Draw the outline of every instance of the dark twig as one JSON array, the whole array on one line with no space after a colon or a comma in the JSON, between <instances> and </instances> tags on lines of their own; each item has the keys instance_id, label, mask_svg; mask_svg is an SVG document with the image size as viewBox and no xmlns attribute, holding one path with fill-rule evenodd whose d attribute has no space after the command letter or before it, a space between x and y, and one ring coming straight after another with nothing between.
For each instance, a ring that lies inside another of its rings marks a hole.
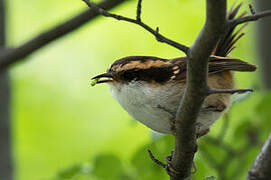
<instances>
[{"instance_id":1,"label":"dark twig","mask_svg":"<svg viewBox=\"0 0 271 180\"><path fill-rule=\"evenodd\" d=\"M254 163L249 171L248 177L247 180L265 180L270 179L271 175L271 137L271 133L263 146L261 151L258 155Z\"/></svg>"},{"instance_id":2,"label":"dark twig","mask_svg":"<svg viewBox=\"0 0 271 180\"><path fill-rule=\"evenodd\" d=\"M141 12L141 0L139 0L137 8L137 18L135 19L130 18L108 12L103 9L95 4L87 0L83 0L88 6L97 12L101 14L106 17L110 17L121 21L124 21L139 25L140 26L152 34L156 37L157 41L168 44L182 51L186 54L189 52L189 47L188 47L177 42L169 39L159 33L159 31L153 29L149 26L141 21L141 16L140 18Z\"/></svg>"},{"instance_id":3,"label":"dark twig","mask_svg":"<svg viewBox=\"0 0 271 180\"><path fill-rule=\"evenodd\" d=\"M167 166L166 164L155 158L151 151L149 149L147 150L152 161L156 163L158 165L164 168L168 167Z\"/></svg>"},{"instance_id":4,"label":"dark twig","mask_svg":"<svg viewBox=\"0 0 271 180\"><path fill-rule=\"evenodd\" d=\"M256 13L252 5L250 4L249 3L249 8L252 15L255 15Z\"/></svg>"},{"instance_id":5,"label":"dark twig","mask_svg":"<svg viewBox=\"0 0 271 180\"><path fill-rule=\"evenodd\" d=\"M167 109L167 108L160 105L158 105L157 108L162 110L170 114L174 119L175 121L175 114L176 116L175 112L169 109Z\"/></svg>"},{"instance_id":6,"label":"dark twig","mask_svg":"<svg viewBox=\"0 0 271 180\"><path fill-rule=\"evenodd\" d=\"M195 163L193 161L192 165L193 169L192 167L193 171L192 169L191 174L195 174L197 172L197 168Z\"/></svg>"},{"instance_id":7,"label":"dark twig","mask_svg":"<svg viewBox=\"0 0 271 180\"><path fill-rule=\"evenodd\" d=\"M253 92L253 89L209 89L208 94L208 95L215 94L219 94L223 93L232 94L238 93L239 94L250 92Z\"/></svg>"},{"instance_id":8,"label":"dark twig","mask_svg":"<svg viewBox=\"0 0 271 180\"><path fill-rule=\"evenodd\" d=\"M196 132L195 125L200 109L208 91L207 79L208 67L208 60L220 37L225 33L227 28L226 15L227 0L206 0L207 4L206 11L206 20L205 24L193 45L191 46L188 58L187 81L185 94L179 106L176 118L176 125L175 148L172 163L173 167L181 173L176 177L171 177L171 180L177 180L184 179L190 176L193 161L197 146L196 141Z\"/></svg>"},{"instance_id":9,"label":"dark twig","mask_svg":"<svg viewBox=\"0 0 271 180\"><path fill-rule=\"evenodd\" d=\"M1 126L0 135L0 142L1 146L0 159L1 163L0 164L0 179L7 180L13 180L14 176L13 170L15 165L13 164L14 160L12 154L13 143L13 139L11 135L13 130L12 128L11 113L12 113L11 96L12 92L11 87L12 82L10 80L10 74L7 70L3 72L0 72L0 97L1 101L0 106L0 128ZM7 28L8 22L6 18L7 12L7 6L8 2L4 0L0 0L0 53L5 48L6 44L6 38L8 34Z\"/></svg>"},{"instance_id":10,"label":"dark twig","mask_svg":"<svg viewBox=\"0 0 271 180\"><path fill-rule=\"evenodd\" d=\"M141 22L141 14L142 4L142 0L138 0L137 11L137 19L136 17L137 21Z\"/></svg>"},{"instance_id":11,"label":"dark twig","mask_svg":"<svg viewBox=\"0 0 271 180\"><path fill-rule=\"evenodd\" d=\"M40 34L32 39L21 45L15 48L11 48L0 52L0 71L9 67L13 64L25 60L22 58L24 58L48 44L61 37L75 30L84 24L94 19L100 15L100 14L95 11L91 10L87 10L59 25ZM108 10L113 8L122 3L128 1L126 0L106 0L99 4L100 8L101 7Z\"/></svg>"},{"instance_id":12,"label":"dark twig","mask_svg":"<svg viewBox=\"0 0 271 180\"><path fill-rule=\"evenodd\" d=\"M232 26L236 26L240 24L246 23L247 22L256 21L260 19L261 18L262 18L266 17L271 16L271 10L266 10L268 11L259 12L261 13L256 13L250 16L246 16L242 17L229 21L231 25Z\"/></svg>"}]
</instances>

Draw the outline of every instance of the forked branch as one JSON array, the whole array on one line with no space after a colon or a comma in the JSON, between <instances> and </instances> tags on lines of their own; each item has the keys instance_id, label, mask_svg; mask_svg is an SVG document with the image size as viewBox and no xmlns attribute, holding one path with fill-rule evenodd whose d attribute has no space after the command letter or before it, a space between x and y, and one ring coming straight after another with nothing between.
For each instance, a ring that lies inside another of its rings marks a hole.
<instances>
[{"instance_id":1,"label":"forked branch","mask_svg":"<svg viewBox=\"0 0 271 180\"><path fill-rule=\"evenodd\" d=\"M136 17L137 21L141 22L141 14L142 4L142 0L138 0L137 11L137 19Z\"/></svg>"},{"instance_id":2,"label":"forked branch","mask_svg":"<svg viewBox=\"0 0 271 180\"><path fill-rule=\"evenodd\" d=\"M271 16L271 10L266 10L268 11L265 11L257 13L253 12L254 13L256 13L249 16L246 16L235 19L231 21L230 22L231 26L235 26L249 22L254 21L256 21L262 18L266 17Z\"/></svg>"},{"instance_id":3,"label":"forked branch","mask_svg":"<svg viewBox=\"0 0 271 180\"><path fill-rule=\"evenodd\" d=\"M249 92L253 92L253 89L249 88L250 89L209 89L208 91L208 95L215 94L219 94L223 93L228 94L233 94L237 93L240 94Z\"/></svg>"},{"instance_id":4,"label":"forked branch","mask_svg":"<svg viewBox=\"0 0 271 180\"><path fill-rule=\"evenodd\" d=\"M18 62L26 60L24 58L45 46L54 41L60 38L82 26L84 24L88 22L93 20L100 15L100 14L95 11L91 10L87 10L80 13L74 17L48 30L43 32L24 43L15 48L3 49L0 52L0 71L6 69L12 65ZM124 2L128 1L126 0L104 0L103 2L99 3L99 6L103 7L103 8L108 10L113 8Z\"/></svg>"},{"instance_id":5,"label":"forked branch","mask_svg":"<svg viewBox=\"0 0 271 180\"><path fill-rule=\"evenodd\" d=\"M155 30L148 25L142 22L141 18L141 14L142 0L139 0L138 3L137 8L137 12L136 19L134 19L111 13L108 12L103 9L90 1L86 0L83 0L89 7L103 15L107 17L109 17L113 18L117 20L124 21L139 25L140 26L149 32L154 35L157 40L157 41L168 44L182 51L186 54L188 54L189 50L189 47L186 46L170 39L166 37L159 32L159 28L155 28L157 29Z\"/></svg>"},{"instance_id":6,"label":"forked branch","mask_svg":"<svg viewBox=\"0 0 271 180\"><path fill-rule=\"evenodd\" d=\"M271 133L262 148L261 152L258 155L254 163L249 171L249 173L247 179L248 180L265 180L270 179L271 175L271 137Z\"/></svg>"}]
</instances>

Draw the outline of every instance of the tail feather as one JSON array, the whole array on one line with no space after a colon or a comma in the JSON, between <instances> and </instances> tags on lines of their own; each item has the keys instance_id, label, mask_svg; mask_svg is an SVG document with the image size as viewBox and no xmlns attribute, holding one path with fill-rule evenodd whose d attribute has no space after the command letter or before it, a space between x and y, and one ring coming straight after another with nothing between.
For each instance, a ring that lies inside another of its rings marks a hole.
<instances>
[{"instance_id":1,"label":"tail feather","mask_svg":"<svg viewBox=\"0 0 271 180\"><path fill-rule=\"evenodd\" d=\"M258 67L254 65L246 62L239 59L236 59L228 57L212 56L211 56L209 60L209 73L213 73L228 70L235 71L248 72L252 72L256 70L257 68Z\"/></svg>"},{"instance_id":2,"label":"tail feather","mask_svg":"<svg viewBox=\"0 0 271 180\"><path fill-rule=\"evenodd\" d=\"M246 26L248 24L245 24L242 26L234 33L236 26L233 27L229 29L227 33L225 33L225 35L221 37L214 50L212 54L216 56L220 56L225 57L234 49L235 49L235 45L237 41L245 35L245 33L242 33L242 31ZM234 19L237 15L242 5L242 3L238 4L235 8L236 1L234 4L228 12L227 15L227 19L230 20ZM246 15L246 12L244 12L238 17L242 17Z\"/></svg>"}]
</instances>

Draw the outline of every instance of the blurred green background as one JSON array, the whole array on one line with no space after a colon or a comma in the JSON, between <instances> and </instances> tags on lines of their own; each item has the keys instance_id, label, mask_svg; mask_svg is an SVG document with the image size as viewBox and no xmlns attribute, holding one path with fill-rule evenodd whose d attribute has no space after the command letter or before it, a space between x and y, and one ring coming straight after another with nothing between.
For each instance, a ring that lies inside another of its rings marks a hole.
<instances>
[{"instance_id":1,"label":"blurred green background","mask_svg":"<svg viewBox=\"0 0 271 180\"><path fill-rule=\"evenodd\" d=\"M158 159L164 160L165 155L169 155L174 146L172 136L162 136L152 132L144 126L134 121L111 96L109 89L106 85L90 86L90 77L105 71L113 61L126 56L137 55L148 55L169 58L184 56L179 51L167 45L159 43L148 33L135 25L117 21L108 18L100 17L68 35L54 42L30 56L24 61L16 65L11 69L12 90L12 106L13 150L16 180L87 179L94 180L113 179L168 179L165 172L148 158L147 149L151 149ZM256 73L236 73L236 85L240 88L256 87L256 92L250 95L235 97L238 99L231 109L227 117L221 118L211 129L209 135L199 140L199 152L196 156L197 173L193 175L193 179L201 179L211 176L221 179L225 176L234 179L244 179L247 171L254 159L262 143L270 130L270 124L267 120L271 115L269 111L271 96L260 91L261 84L260 75L261 67ZM25 1L15 0L8 0L7 4L8 8L8 44L12 46L18 45L45 30L54 26L75 15L82 10L87 8L81 0L29 0ZM168 0L165 4L165 0L144 0L143 5L143 20L154 27L159 26L160 32L170 38L187 45L191 45L199 32L204 22L205 12L205 2L201 0ZM250 24L245 30L246 36L240 40L231 56L254 63L259 64L254 41L254 25ZM131 17L135 17L136 1L132 0L115 8L113 12ZM243 9L248 10L248 2L244 2ZM242 171L235 173L237 167L243 167ZM230 148L235 152L230 152L220 144ZM223 162L230 157L234 157L228 162ZM229 1L230 6L234 1Z\"/></svg>"}]
</instances>

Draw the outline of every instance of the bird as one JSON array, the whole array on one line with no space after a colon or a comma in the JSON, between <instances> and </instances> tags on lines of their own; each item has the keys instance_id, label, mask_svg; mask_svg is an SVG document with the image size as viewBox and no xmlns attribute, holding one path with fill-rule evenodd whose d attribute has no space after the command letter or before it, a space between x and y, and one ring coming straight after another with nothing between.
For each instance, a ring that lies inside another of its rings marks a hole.
<instances>
[{"instance_id":1,"label":"bird","mask_svg":"<svg viewBox=\"0 0 271 180\"><path fill-rule=\"evenodd\" d=\"M167 59L151 56L128 56L114 61L107 71L92 78L98 84L108 84L113 96L126 111L136 120L142 123L151 129L160 133L176 135L175 118L180 101L184 94L186 83L187 57L179 57L171 59ZM234 71L248 72L252 72L256 70L256 66L236 58L229 57L230 52L235 48L235 43L245 34L241 32L245 25L235 32L235 26L228 30L226 34L221 37L208 60L208 87L216 89L234 89ZM213 94L206 97L200 110L196 123L196 136L200 137L208 133L210 128L214 122L222 116L227 110L231 103L231 94ZM233 19L237 14L241 6L239 5L235 8L231 8L227 15L227 19ZM244 12L241 16L245 16Z\"/></svg>"}]
</instances>

